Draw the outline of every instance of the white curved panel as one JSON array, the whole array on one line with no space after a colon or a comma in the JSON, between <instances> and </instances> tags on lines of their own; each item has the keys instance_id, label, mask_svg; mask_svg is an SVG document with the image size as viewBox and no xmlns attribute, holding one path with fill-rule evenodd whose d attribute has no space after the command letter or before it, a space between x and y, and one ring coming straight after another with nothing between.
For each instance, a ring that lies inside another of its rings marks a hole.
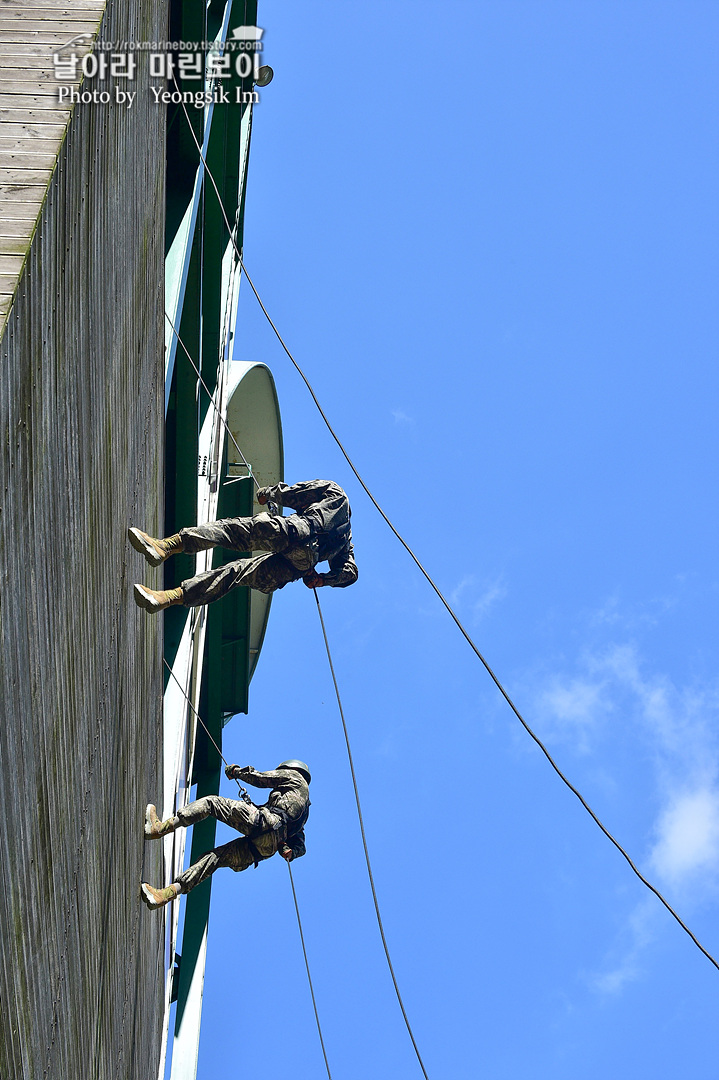
<instances>
[{"instance_id":1,"label":"white curved panel","mask_svg":"<svg viewBox=\"0 0 719 1080\"><path fill-rule=\"evenodd\" d=\"M260 487L281 482L284 477L284 460L281 421L275 385L271 372L264 364L234 361L230 367L227 418L227 424L238 447L251 469ZM250 620L250 678L254 672L269 616L271 596L253 591L251 595ZM228 472L230 476L246 476L247 469L232 440L228 438ZM253 513L259 513L264 509L254 498Z\"/></svg>"}]
</instances>

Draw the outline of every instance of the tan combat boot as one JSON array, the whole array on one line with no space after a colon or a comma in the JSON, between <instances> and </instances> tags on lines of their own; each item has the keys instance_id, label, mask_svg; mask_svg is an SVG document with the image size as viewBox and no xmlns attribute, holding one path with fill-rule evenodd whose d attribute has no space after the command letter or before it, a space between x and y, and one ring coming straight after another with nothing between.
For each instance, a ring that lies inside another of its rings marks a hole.
<instances>
[{"instance_id":1,"label":"tan combat boot","mask_svg":"<svg viewBox=\"0 0 719 1080\"><path fill-rule=\"evenodd\" d=\"M157 839L175 831L180 825L179 819L175 816L161 821L153 804L148 804L146 809L144 831L146 838Z\"/></svg>"},{"instance_id":2,"label":"tan combat boot","mask_svg":"<svg viewBox=\"0 0 719 1080\"><path fill-rule=\"evenodd\" d=\"M146 561L152 566L158 566L172 555L184 551L184 546L179 533L164 539L157 539L132 526L128 531L128 538L133 548L145 557Z\"/></svg>"},{"instance_id":3,"label":"tan combat boot","mask_svg":"<svg viewBox=\"0 0 719 1080\"><path fill-rule=\"evenodd\" d=\"M155 889L147 883L142 882L141 885L141 896L146 905L151 909L156 909L164 906L175 899L180 893L180 885L176 882L163 889Z\"/></svg>"},{"instance_id":4,"label":"tan combat boot","mask_svg":"<svg viewBox=\"0 0 719 1080\"><path fill-rule=\"evenodd\" d=\"M183 591L181 587L167 590L153 590L140 584L133 584L134 598L137 605L152 614L156 613L174 605L182 604L183 598Z\"/></svg>"}]
</instances>

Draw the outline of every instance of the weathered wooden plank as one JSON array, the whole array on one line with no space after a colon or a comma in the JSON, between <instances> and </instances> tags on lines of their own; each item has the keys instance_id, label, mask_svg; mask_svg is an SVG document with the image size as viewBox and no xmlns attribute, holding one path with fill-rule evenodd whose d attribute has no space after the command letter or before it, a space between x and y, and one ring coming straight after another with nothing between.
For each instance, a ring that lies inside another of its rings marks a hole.
<instances>
[{"instance_id":1,"label":"weathered wooden plank","mask_svg":"<svg viewBox=\"0 0 719 1080\"><path fill-rule=\"evenodd\" d=\"M78 19L70 18L45 18L39 19L32 11L9 13L0 10L0 31L12 33L27 33L30 42L39 33L54 33L58 35L65 32L69 39L78 33L96 33L99 20L82 14Z\"/></svg>"},{"instance_id":2,"label":"weathered wooden plank","mask_svg":"<svg viewBox=\"0 0 719 1080\"><path fill-rule=\"evenodd\" d=\"M30 76L21 71L12 71L6 68L3 73L2 86L0 86L0 97L15 97L15 108L21 107L24 99L32 98L38 95L44 97L49 93L53 93L59 83L55 82L55 86L50 85L50 79L42 77L41 73L34 73Z\"/></svg>"},{"instance_id":3,"label":"weathered wooden plank","mask_svg":"<svg viewBox=\"0 0 719 1080\"><path fill-rule=\"evenodd\" d=\"M12 294L0 294L0 314L7 315L11 306L12 300Z\"/></svg>"},{"instance_id":4,"label":"weathered wooden plank","mask_svg":"<svg viewBox=\"0 0 719 1080\"><path fill-rule=\"evenodd\" d=\"M28 224L28 219L14 218L8 215L11 210L11 204L4 203L0 203L0 229L4 242L12 243L15 238L20 242L31 235L32 230L32 226Z\"/></svg>"},{"instance_id":5,"label":"weathered wooden plank","mask_svg":"<svg viewBox=\"0 0 719 1080\"><path fill-rule=\"evenodd\" d=\"M37 23L48 20L57 21L90 21L97 17L98 24L102 15L102 8L94 7L77 8L64 5L54 8L46 3L42 5L19 4L15 2L5 2L0 5L0 18L8 18L20 20L24 22Z\"/></svg>"},{"instance_id":6,"label":"weathered wooden plank","mask_svg":"<svg viewBox=\"0 0 719 1080\"><path fill-rule=\"evenodd\" d=\"M43 151L35 153L27 152L19 152L13 149L8 150L0 147L0 170L13 169L51 171L54 166L59 147L56 143L55 146Z\"/></svg>"},{"instance_id":7,"label":"weathered wooden plank","mask_svg":"<svg viewBox=\"0 0 719 1080\"><path fill-rule=\"evenodd\" d=\"M51 58L57 50L53 45L40 43L8 42L0 34L0 45L2 49L2 56L6 59L10 57L40 57ZM93 49L92 43L77 43L67 52L74 51L78 56L82 56Z\"/></svg>"},{"instance_id":8,"label":"weathered wooden plank","mask_svg":"<svg viewBox=\"0 0 719 1080\"><path fill-rule=\"evenodd\" d=\"M31 236L29 233L22 243L22 247L15 251L8 251L4 250L7 245L5 239L0 236L0 259L7 257L20 258L20 266L14 277L16 284L19 279L21 270L26 256L31 245Z\"/></svg>"},{"instance_id":9,"label":"weathered wooden plank","mask_svg":"<svg viewBox=\"0 0 719 1080\"><path fill-rule=\"evenodd\" d=\"M66 126L71 111L69 107L53 107L46 97L41 97L38 104L34 102L32 96L22 95L0 95L0 123L10 122L15 123L43 123Z\"/></svg>"},{"instance_id":10,"label":"weathered wooden plank","mask_svg":"<svg viewBox=\"0 0 719 1080\"><path fill-rule=\"evenodd\" d=\"M19 269L15 272L4 273L0 265L0 293L12 292L15 288L17 284ZM0 263L1 265L3 257L0 256Z\"/></svg>"},{"instance_id":11,"label":"weathered wooden plank","mask_svg":"<svg viewBox=\"0 0 719 1080\"><path fill-rule=\"evenodd\" d=\"M15 5L14 7L6 6L0 7L0 29L3 22L16 23L25 26L29 26L34 29L45 23L50 23L51 27L59 25L67 25L71 27L81 26L81 31L88 23L96 29L100 21L101 11L97 16L94 10L89 9L74 11L70 8L63 8L53 11L47 8L22 8Z\"/></svg>"},{"instance_id":12,"label":"weathered wooden plank","mask_svg":"<svg viewBox=\"0 0 719 1080\"><path fill-rule=\"evenodd\" d=\"M44 92L44 87L49 86L54 93L59 84L52 64L36 69L25 69L20 66L10 65L4 66L0 64L0 92L24 92L29 89L33 92ZM9 82L17 84L17 90L12 89L8 86Z\"/></svg>"},{"instance_id":13,"label":"weathered wooden plank","mask_svg":"<svg viewBox=\"0 0 719 1080\"><path fill-rule=\"evenodd\" d=\"M0 168L44 168L48 166L52 168L59 148L60 140L55 138L47 139L32 138L16 139L2 139L2 127L0 123ZM6 146L5 143L13 144L13 140L15 145Z\"/></svg>"},{"instance_id":14,"label":"weathered wooden plank","mask_svg":"<svg viewBox=\"0 0 719 1080\"><path fill-rule=\"evenodd\" d=\"M44 61L48 66L52 64L53 58L59 49L53 44L37 43L5 42L0 34L0 61L5 67L10 63L25 67L33 67ZM84 55L91 51L93 47L93 42L78 43L65 51L69 53L73 52L79 56ZM61 55L65 55L64 51Z\"/></svg>"},{"instance_id":15,"label":"weathered wooden plank","mask_svg":"<svg viewBox=\"0 0 719 1080\"><path fill-rule=\"evenodd\" d=\"M51 49L56 50L61 48L75 35L70 35L64 30L52 30L43 28L35 30L12 30L5 28L0 33L0 41L18 45L49 45ZM94 32L90 43L93 47L95 37Z\"/></svg>"},{"instance_id":16,"label":"weathered wooden plank","mask_svg":"<svg viewBox=\"0 0 719 1080\"><path fill-rule=\"evenodd\" d=\"M0 56L0 69L3 79L13 78L17 80L21 79L27 82L52 75L54 77L55 69L51 53L40 65L27 66L14 58Z\"/></svg>"},{"instance_id":17,"label":"weathered wooden plank","mask_svg":"<svg viewBox=\"0 0 719 1080\"><path fill-rule=\"evenodd\" d=\"M45 103L48 108L59 108L59 102L57 84L52 85L48 84L42 85L19 82L12 82L8 80L0 80L0 98L11 96L23 99L35 107L41 107Z\"/></svg>"},{"instance_id":18,"label":"weathered wooden plank","mask_svg":"<svg viewBox=\"0 0 719 1080\"><path fill-rule=\"evenodd\" d=\"M0 93L23 94L44 94L48 92L54 93L59 85L65 82L56 80L53 68L26 70L14 67L0 68ZM82 76L78 75L72 80L76 85Z\"/></svg>"},{"instance_id":19,"label":"weathered wooden plank","mask_svg":"<svg viewBox=\"0 0 719 1080\"><path fill-rule=\"evenodd\" d=\"M22 77L22 72L16 77L0 78L0 95L15 95L20 97L32 95L34 97L48 97L52 100L58 100L58 84L54 78L46 78L42 75L28 79ZM64 84L78 86L79 80L73 84ZM10 76L11 72L3 72L4 75Z\"/></svg>"},{"instance_id":20,"label":"weathered wooden plank","mask_svg":"<svg viewBox=\"0 0 719 1080\"><path fill-rule=\"evenodd\" d=\"M36 156L40 154L56 156L60 141L64 130L60 128L50 137L43 137L32 130L28 131L27 126L19 125L4 125L0 122L0 155L4 152L12 152L19 154ZM17 127L21 129L16 135L6 135L9 127Z\"/></svg>"},{"instance_id":21,"label":"weathered wooden plank","mask_svg":"<svg viewBox=\"0 0 719 1080\"><path fill-rule=\"evenodd\" d=\"M20 255L24 256L29 246L30 234L30 230L26 224L24 230L24 235L11 235L6 228L6 222L0 222L0 257L5 256L15 256ZM15 221L15 225L20 224Z\"/></svg>"},{"instance_id":22,"label":"weathered wooden plank","mask_svg":"<svg viewBox=\"0 0 719 1080\"><path fill-rule=\"evenodd\" d=\"M55 143L57 139L62 138L66 125L58 123L15 122L7 120L4 116L0 114L0 138L6 142L15 141L25 146L26 142L45 144Z\"/></svg>"},{"instance_id":23,"label":"weathered wooden plank","mask_svg":"<svg viewBox=\"0 0 719 1080\"><path fill-rule=\"evenodd\" d=\"M5 26L0 33L0 43L33 44L46 44L58 48L67 43L69 39L75 36L74 32L70 32L66 29L55 30L44 26L40 29L18 28L12 29ZM95 38L93 31L86 31Z\"/></svg>"},{"instance_id":24,"label":"weathered wooden plank","mask_svg":"<svg viewBox=\"0 0 719 1080\"><path fill-rule=\"evenodd\" d=\"M39 187L25 190L31 190L36 193L35 198L31 199L26 196L21 198L3 191L0 184L0 214L8 219L21 220L36 220L41 209L44 199L44 189Z\"/></svg>"},{"instance_id":25,"label":"weathered wooden plank","mask_svg":"<svg viewBox=\"0 0 719 1080\"><path fill-rule=\"evenodd\" d=\"M5 227L14 222L19 225L28 226L28 222L33 223L38 219L42 204L40 201L36 206L30 203L7 203L0 200L0 213L3 217Z\"/></svg>"},{"instance_id":26,"label":"weathered wooden plank","mask_svg":"<svg viewBox=\"0 0 719 1080\"><path fill-rule=\"evenodd\" d=\"M6 202L11 201L35 203L42 200L43 196L37 185L32 185L13 183L5 181L0 181L0 202Z\"/></svg>"},{"instance_id":27,"label":"weathered wooden plank","mask_svg":"<svg viewBox=\"0 0 719 1080\"><path fill-rule=\"evenodd\" d=\"M30 239L32 232L32 227L28 221L22 222L16 221L12 223L15 225L24 225L24 235L21 237L12 237L12 235L5 235L4 220L2 223L2 234L0 234L0 256L5 255L20 255L25 256L30 245Z\"/></svg>"},{"instance_id":28,"label":"weathered wooden plank","mask_svg":"<svg viewBox=\"0 0 719 1080\"><path fill-rule=\"evenodd\" d=\"M41 169L3 168L0 164L0 190L7 185L21 185L27 187L46 186L50 175L52 171L52 167Z\"/></svg>"},{"instance_id":29,"label":"weathered wooden plank","mask_svg":"<svg viewBox=\"0 0 719 1080\"><path fill-rule=\"evenodd\" d=\"M16 254L0 253L0 282L7 277L12 276L17 277L23 265L24 256ZM0 293L9 290L4 290L0 283Z\"/></svg>"},{"instance_id":30,"label":"weathered wooden plank","mask_svg":"<svg viewBox=\"0 0 719 1080\"><path fill-rule=\"evenodd\" d=\"M11 53L4 49L0 55L0 70L12 70L18 73L25 72L30 79L35 71L42 71L55 72L55 64L53 58L58 50L52 46L42 46L46 51L32 54L19 52ZM89 46L81 52L79 48L75 51L77 56L83 55L90 51ZM59 54L64 57L65 53Z\"/></svg>"},{"instance_id":31,"label":"weathered wooden plank","mask_svg":"<svg viewBox=\"0 0 719 1080\"><path fill-rule=\"evenodd\" d=\"M80 35L91 35L95 37L100 21L91 14L79 17L67 16L58 12L55 18L46 13L32 11L10 10L6 8L0 8L0 44L4 44L4 37L6 32L14 35L19 32L32 36L36 32L44 30L53 34L65 32L65 27L69 28L68 38Z\"/></svg>"},{"instance_id":32,"label":"weathered wooden plank","mask_svg":"<svg viewBox=\"0 0 719 1080\"><path fill-rule=\"evenodd\" d=\"M9 233L12 228L24 229L24 235L28 240L32 236L37 222L40 216L39 212L33 215L28 215L24 217L11 212L3 222L3 232Z\"/></svg>"},{"instance_id":33,"label":"weathered wooden plank","mask_svg":"<svg viewBox=\"0 0 719 1080\"><path fill-rule=\"evenodd\" d=\"M72 6L74 10L87 10L101 15L106 5L106 0L75 0ZM55 7L46 0L23 0L22 5L23 9L45 9L50 8L55 11ZM0 0L0 9L17 7L19 0ZM64 9L67 5L58 5Z\"/></svg>"},{"instance_id":34,"label":"weathered wooden plank","mask_svg":"<svg viewBox=\"0 0 719 1080\"><path fill-rule=\"evenodd\" d=\"M101 19L106 4L103 0L77 0L71 4L65 0L61 3L53 3L53 0L0 0L0 10L6 11L21 8L25 11L32 10L43 12L57 13L66 10L86 10Z\"/></svg>"},{"instance_id":35,"label":"weathered wooden plank","mask_svg":"<svg viewBox=\"0 0 719 1080\"><path fill-rule=\"evenodd\" d=\"M49 87L51 92L62 83L56 80L53 68L39 69L22 69L21 67L9 66L4 67L0 66L0 93L15 97L19 104L29 95L40 94L46 96ZM79 84L80 78L75 79L74 85Z\"/></svg>"},{"instance_id":36,"label":"weathered wooden plank","mask_svg":"<svg viewBox=\"0 0 719 1080\"><path fill-rule=\"evenodd\" d=\"M11 54L2 47L2 41L0 36L0 68L12 70L16 72L26 72L28 78L33 77L31 73L39 70L54 71L54 56L58 53L58 49L55 45L45 44L37 46L38 50L43 49L42 53L38 52L34 54L20 52ZM59 53L60 57L65 54Z\"/></svg>"},{"instance_id":37,"label":"weathered wooden plank","mask_svg":"<svg viewBox=\"0 0 719 1080\"><path fill-rule=\"evenodd\" d=\"M42 196L38 194L38 184L36 175L33 178L32 182L22 180L12 179L10 175L14 170L2 170L2 174L0 177L0 199L16 199L19 201L35 201ZM30 170L37 175L38 170Z\"/></svg>"}]
</instances>

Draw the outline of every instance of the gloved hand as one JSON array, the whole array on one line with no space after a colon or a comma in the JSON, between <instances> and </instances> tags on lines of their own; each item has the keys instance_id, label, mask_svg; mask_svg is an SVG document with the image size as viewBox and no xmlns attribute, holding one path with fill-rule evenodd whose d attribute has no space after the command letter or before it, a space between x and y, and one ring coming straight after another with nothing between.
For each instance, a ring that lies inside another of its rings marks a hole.
<instances>
[{"instance_id":1,"label":"gloved hand","mask_svg":"<svg viewBox=\"0 0 719 1080\"><path fill-rule=\"evenodd\" d=\"M302 578L304 583L308 588L316 588L324 586L324 577L322 573L317 573L313 570Z\"/></svg>"},{"instance_id":2,"label":"gloved hand","mask_svg":"<svg viewBox=\"0 0 719 1080\"><path fill-rule=\"evenodd\" d=\"M292 849L286 844L282 844L278 849L279 852L284 859L289 863L292 859Z\"/></svg>"},{"instance_id":3,"label":"gloved hand","mask_svg":"<svg viewBox=\"0 0 719 1080\"><path fill-rule=\"evenodd\" d=\"M253 771L253 767L249 766L241 767L235 764L226 765L225 772L228 779L239 779L246 775L249 772Z\"/></svg>"},{"instance_id":4,"label":"gloved hand","mask_svg":"<svg viewBox=\"0 0 719 1080\"><path fill-rule=\"evenodd\" d=\"M267 501L267 496L264 492L264 489L260 489L257 494L257 502L261 505L265 505Z\"/></svg>"}]
</instances>

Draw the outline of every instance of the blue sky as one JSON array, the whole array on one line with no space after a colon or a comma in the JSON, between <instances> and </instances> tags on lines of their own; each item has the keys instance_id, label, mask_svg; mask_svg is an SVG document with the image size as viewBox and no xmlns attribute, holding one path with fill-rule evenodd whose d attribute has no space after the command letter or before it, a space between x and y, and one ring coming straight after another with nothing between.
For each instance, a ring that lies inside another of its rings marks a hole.
<instances>
[{"instance_id":1,"label":"blue sky","mask_svg":"<svg viewBox=\"0 0 719 1080\"><path fill-rule=\"evenodd\" d=\"M717 66L719 9L712 3L398 2L380 6L264 0L259 15L275 77L255 111L245 237L246 263L267 305L371 489L448 596L519 707L593 808L714 954L719 955L719 680L717 676ZM432 593L357 485L246 287L240 306L237 358L267 362L277 380L284 425L287 479L336 478L351 496L359 584L320 593L349 725L376 881L395 968L431 1080L625 1078L717 1080L719 974L636 878L525 735ZM393 993L374 919L339 720L312 594L298 584L277 595L247 715L225 729L228 759L266 769L293 755L311 763L313 779L307 855L294 870L327 1050L334 1080L412 1080L420 1075ZM214 875L199 1080L290 1073L298 1080L324 1076L285 865L278 858L254 871Z\"/></svg>"}]
</instances>

